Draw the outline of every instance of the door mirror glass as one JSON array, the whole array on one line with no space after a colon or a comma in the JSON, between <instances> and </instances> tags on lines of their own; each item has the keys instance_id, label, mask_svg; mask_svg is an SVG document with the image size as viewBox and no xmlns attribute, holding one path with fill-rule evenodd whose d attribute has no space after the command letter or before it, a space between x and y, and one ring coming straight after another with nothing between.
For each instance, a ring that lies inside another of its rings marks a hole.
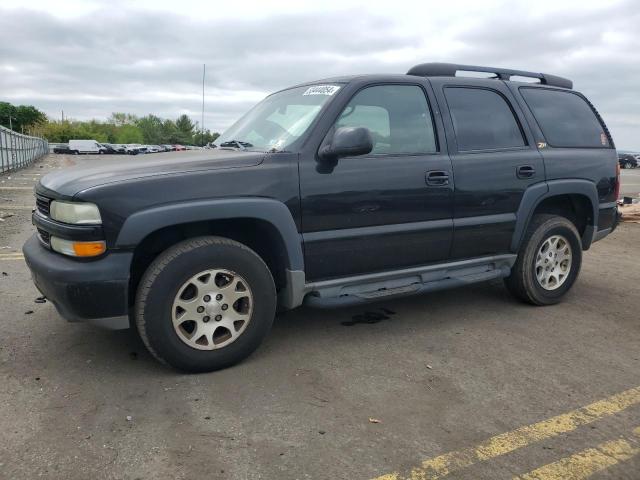
<instances>
[{"instance_id":1,"label":"door mirror glass","mask_svg":"<svg viewBox=\"0 0 640 480\"><path fill-rule=\"evenodd\" d=\"M326 142L320 151L320 158L331 160L336 160L343 157L364 155L370 153L373 148L373 139L370 130L364 127L340 127L335 130L329 142Z\"/></svg>"}]
</instances>

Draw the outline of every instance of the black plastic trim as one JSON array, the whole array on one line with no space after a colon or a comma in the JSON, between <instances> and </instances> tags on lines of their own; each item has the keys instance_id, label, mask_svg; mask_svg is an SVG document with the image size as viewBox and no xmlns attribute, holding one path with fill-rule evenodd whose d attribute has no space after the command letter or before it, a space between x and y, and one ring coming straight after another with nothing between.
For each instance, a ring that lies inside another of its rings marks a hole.
<instances>
[{"instance_id":1,"label":"black plastic trim","mask_svg":"<svg viewBox=\"0 0 640 480\"><path fill-rule=\"evenodd\" d=\"M294 220L288 208L283 203L273 199L263 198L227 198L223 199L202 200L185 202L156 207L138 212L130 216L125 222L119 233L115 243L116 248L134 248L148 235L162 228L200 221L211 221L235 218L259 219L272 224L280 234L286 249L287 269L304 271L304 262L302 250L302 238L296 227Z\"/></svg>"},{"instance_id":2,"label":"black plastic trim","mask_svg":"<svg viewBox=\"0 0 640 480\"><path fill-rule=\"evenodd\" d=\"M104 235L102 225L74 225L61 223L42 216L37 211L32 214L32 222L36 227L45 231L54 236L66 239L80 241L87 241L104 240Z\"/></svg>"}]
</instances>

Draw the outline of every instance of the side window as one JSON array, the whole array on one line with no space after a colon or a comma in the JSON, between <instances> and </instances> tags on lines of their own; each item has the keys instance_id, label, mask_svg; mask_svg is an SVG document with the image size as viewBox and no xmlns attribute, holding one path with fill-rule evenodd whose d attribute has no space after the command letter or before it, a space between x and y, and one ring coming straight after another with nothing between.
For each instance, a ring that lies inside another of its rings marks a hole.
<instances>
[{"instance_id":1,"label":"side window","mask_svg":"<svg viewBox=\"0 0 640 480\"><path fill-rule=\"evenodd\" d=\"M575 93L541 88L521 88L520 91L537 121L548 144L554 147L591 147L606 148L610 147L609 139L601 123L596 116L593 110L583 98Z\"/></svg>"},{"instance_id":2,"label":"side window","mask_svg":"<svg viewBox=\"0 0 640 480\"><path fill-rule=\"evenodd\" d=\"M351 100L339 117L336 123L336 127L366 127L371 131L374 142L373 154L411 154L432 153L437 151L433 123L428 103L424 93L420 87L411 85L380 85L366 88L357 93Z\"/></svg>"},{"instance_id":3,"label":"side window","mask_svg":"<svg viewBox=\"0 0 640 480\"><path fill-rule=\"evenodd\" d=\"M495 91L477 88L447 87L444 91L453 123L459 151L465 151L499 149L519 147L526 145L522 132L512 110L505 99Z\"/></svg>"}]
</instances>

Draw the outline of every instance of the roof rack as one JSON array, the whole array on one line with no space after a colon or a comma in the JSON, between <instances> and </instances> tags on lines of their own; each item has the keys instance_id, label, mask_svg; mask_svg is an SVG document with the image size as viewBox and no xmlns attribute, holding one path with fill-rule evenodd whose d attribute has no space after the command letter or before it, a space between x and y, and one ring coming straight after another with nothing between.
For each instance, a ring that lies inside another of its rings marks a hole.
<instances>
[{"instance_id":1,"label":"roof rack","mask_svg":"<svg viewBox=\"0 0 640 480\"><path fill-rule=\"evenodd\" d=\"M498 79L509 81L512 76L528 77L539 79L541 84L571 89L573 88L573 82L568 79L554 75L524 71L499 68L445 63L424 63L412 67L407 73L407 75L424 76L439 76L454 77L458 71L466 71L494 73Z\"/></svg>"}]
</instances>

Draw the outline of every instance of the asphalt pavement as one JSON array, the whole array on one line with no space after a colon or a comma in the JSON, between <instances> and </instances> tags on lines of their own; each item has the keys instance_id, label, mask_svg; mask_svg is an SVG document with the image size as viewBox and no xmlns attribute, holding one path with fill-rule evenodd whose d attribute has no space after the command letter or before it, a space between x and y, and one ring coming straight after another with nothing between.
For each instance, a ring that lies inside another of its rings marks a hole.
<instances>
[{"instance_id":1,"label":"asphalt pavement","mask_svg":"<svg viewBox=\"0 0 640 480\"><path fill-rule=\"evenodd\" d=\"M0 295L0 478L113 479L437 479L640 479L640 224L622 224L614 233L585 252L580 279L562 304L541 308L520 304L497 282L360 307L328 311L303 308L278 316L271 334L257 352L240 365L212 374L184 375L155 362L133 331L105 331L87 325L66 323L48 302L40 303L19 248L33 230L30 221L34 184L45 172L100 161L100 157L49 156L26 170L0 176ZM625 194L640 192L640 169L623 171Z\"/></svg>"}]
</instances>

